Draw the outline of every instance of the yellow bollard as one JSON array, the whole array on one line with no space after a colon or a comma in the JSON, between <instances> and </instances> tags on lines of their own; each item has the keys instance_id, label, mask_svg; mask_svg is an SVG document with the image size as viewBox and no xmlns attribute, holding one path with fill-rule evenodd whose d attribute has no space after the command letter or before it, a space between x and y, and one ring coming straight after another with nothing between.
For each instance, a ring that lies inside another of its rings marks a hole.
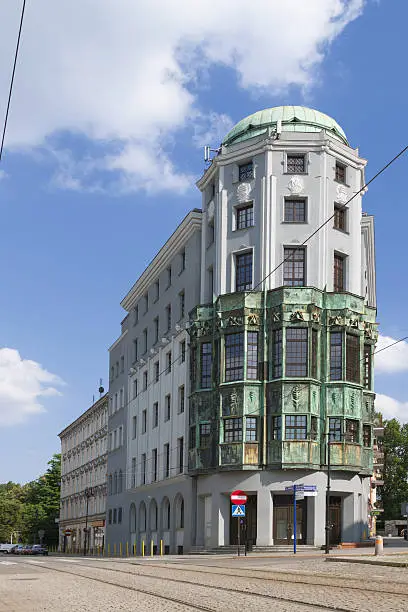
<instances>
[{"instance_id":1,"label":"yellow bollard","mask_svg":"<svg viewBox=\"0 0 408 612\"><path fill-rule=\"evenodd\" d=\"M160 543L160 556L163 556L163 541L161 538Z\"/></svg>"},{"instance_id":2,"label":"yellow bollard","mask_svg":"<svg viewBox=\"0 0 408 612\"><path fill-rule=\"evenodd\" d=\"M126 557L129 557L129 549L128 542L126 542Z\"/></svg>"},{"instance_id":3,"label":"yellow bollard","mask_svg":"<svg viewBox=\"0 0 408 612\"><path fill-rule=\"evenodd\" d=\"M146 542L142 541L142 555L144 558L145 554L145 543Z\"/></svg>"},{"instance_id":4,"label":"yellow bollard","mask_svg":"<svg viewBox=\"0 0 408 612\"><path fill-rule=\"evenodd\" d=\"M120 542L119 547L119 556L122 557L122 542Z\"/></svg>"}]
</instances>

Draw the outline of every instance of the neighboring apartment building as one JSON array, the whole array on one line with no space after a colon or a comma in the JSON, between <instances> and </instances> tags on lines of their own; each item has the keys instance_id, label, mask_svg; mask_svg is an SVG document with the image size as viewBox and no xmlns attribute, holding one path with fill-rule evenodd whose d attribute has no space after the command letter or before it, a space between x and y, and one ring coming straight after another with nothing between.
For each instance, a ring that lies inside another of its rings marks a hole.
<instances>
[{"instance_id":1,"label":"neighboring apartment building","mask_svg":"<svg viewBox=\"0 0 408 612\"><path fill-rule=\"evenodd\" d=\"M214 547L237 543L237 521L231 519L230 492L240 488L248 493L247 515L243 525L244 539L262 546L293 542L293 504L285 489L294 483L311 487L298 506L298 543L322 545L325 537L325 496L328 440L333 473L330 502L331 542L360 541L368 536L374 407L372 356L377 336L373 217L362 214L360 190L363 186L366 161L350 145L341 127L327 115L304 107L278 107L261 111L242 120L231 130L198 185L202 193L202 211L195 210L187 216L123 300L127 315L122 324L122 334L110 350L110 437L107 541L137 543L163 540L170 552L190 550L194 546Z\"/></svg>"},{"instance_id":2,"label":"neighboring apartment building","mask_svg":"<svg viewBox=\"0 0 408 612\"><path fill-rule=\"evenodd\" d=\"M107 484L107 441L108 419L108 394L105 394L77 419L63 430L59 435L61 442L61 499L59 528L60 526L60 550L73 551L82 551L86 545L87 551L102 550L104 546L105 536L105 528ZM85 540L85 528L88 528L86 542Z\"/></svg>"}]
</instances>

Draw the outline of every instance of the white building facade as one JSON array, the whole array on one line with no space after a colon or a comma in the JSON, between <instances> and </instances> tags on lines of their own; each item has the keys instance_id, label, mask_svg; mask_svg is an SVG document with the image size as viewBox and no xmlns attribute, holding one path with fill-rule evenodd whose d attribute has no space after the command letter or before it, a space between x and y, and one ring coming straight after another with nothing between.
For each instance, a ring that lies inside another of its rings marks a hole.
<instances>
[{"instance_id":1,"label":"white building facade","mask_svg":"<svg viewBox=\"0 0 408 612\"><path fill-rule=\"evenodd\" d=\"M108 395L105 394L77 419L63 430L59 435L61 442L61 497L59 526L60 530L60 551L82 552L86 546L86 552L99 552L104 549L107 487L107 463Z\"/></svg>"},{"instance_id":2,"label":"white building facade","mask_svg":"<svg viewBox=\"0 0 408 612\"><path fill-rule=\"evenodd\" d=\"M253 545L266 546L293 542L293 508L285 489L293 483L309 485L316 489L299 504L298 543L323 545L325 534L325 494L328 450L333 464L332 489L329 506L332 542L363 540L367 537L374 409L372 357L377 336L373 218L362 213L365 160L350 145L341 127L327 115L304 107L279 107L258 112L238 123L228 135L198 185L202 193L202 208L188 215L121 303L128 313L122 324L122 334L110 350L110 437L107 539L111 544L128 541L140 549L142 542L157 547L161 539L169 553L236 543L236 521L231 520L230 492L238 488L249 494L247 516L243 524L244 538Z\"/></svg>"}]
</instances>

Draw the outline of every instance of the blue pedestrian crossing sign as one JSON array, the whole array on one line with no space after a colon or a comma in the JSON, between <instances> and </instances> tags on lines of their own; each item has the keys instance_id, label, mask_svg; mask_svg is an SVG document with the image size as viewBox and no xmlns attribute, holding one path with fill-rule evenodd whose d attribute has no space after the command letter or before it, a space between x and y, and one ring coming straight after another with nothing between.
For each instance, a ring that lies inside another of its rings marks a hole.
<instances>
[{"instance_id":1,"label":"blue pedestrian crossing sign","mask_svg":"<svg viewBox=\"0 0 408 612\"><path fill-rule=\"evenodd\" d=\"M232 516L235 517L245 517L245 505L232 505Z\"/></svg>"}]
</instances>

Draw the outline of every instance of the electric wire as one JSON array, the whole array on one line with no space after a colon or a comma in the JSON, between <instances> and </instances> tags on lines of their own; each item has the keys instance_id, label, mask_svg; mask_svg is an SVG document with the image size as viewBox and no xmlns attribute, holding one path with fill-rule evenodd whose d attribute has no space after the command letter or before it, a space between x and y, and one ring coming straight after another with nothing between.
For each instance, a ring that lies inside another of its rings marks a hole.
<instances>
[{"instance_id":1,"label":"electric wire","mask_svg":"<svg viewBox=\"0 0 408 612\"><path fill-rule=\"evenodd\" d=\"M8 122L10 108L13 89L15 75L17 62L18 58L21 37L26 5L26 0L23 0L19 27L17 40L15 52L14 57L13 66L9 90L5 116L2 133L0 148L0 162L1 162L3 153L4 145Z\"/></svg>"}]
</instances>

